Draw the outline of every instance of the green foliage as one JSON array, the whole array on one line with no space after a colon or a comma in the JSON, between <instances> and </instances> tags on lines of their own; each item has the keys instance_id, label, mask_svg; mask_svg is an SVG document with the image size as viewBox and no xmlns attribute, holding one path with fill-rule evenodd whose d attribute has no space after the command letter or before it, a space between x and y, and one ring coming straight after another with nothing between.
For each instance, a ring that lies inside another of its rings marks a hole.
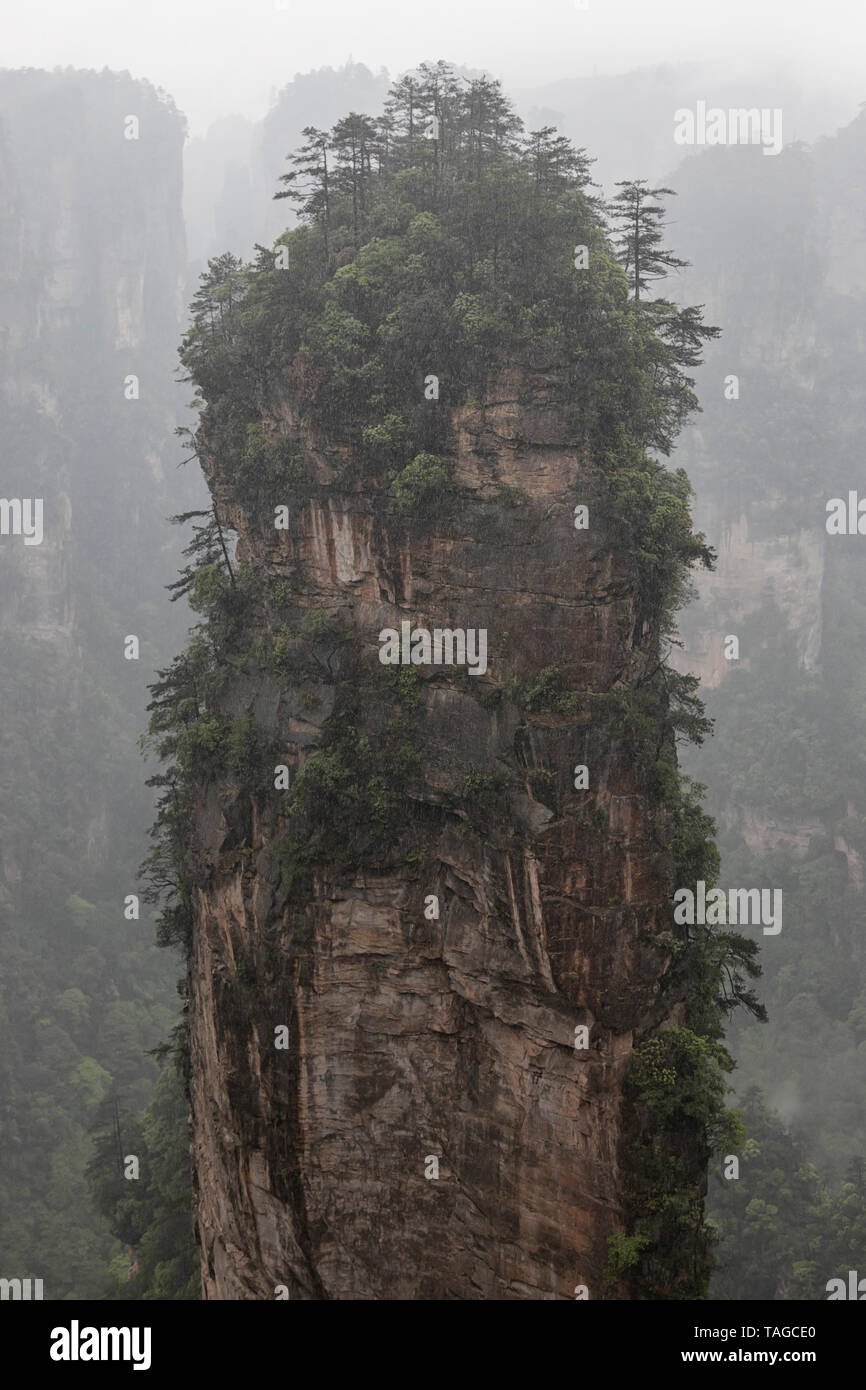
<instances>
[{"instance_id":1,"label":"green foliage","mask_svg":"<svg viewBox=\"0 0 866 1390\"><path fill-rule=\"evenodd\" d=\"M733 1063L722 1046L685 1028L666 1028L635 1048L627 1088L648 1111L655 1132L687 1129L689 1120L696 1120L710 1147L733 1146L741 1137L735 1114L725 1108L724 1097L728 1088L723 1073L731 1071Z\"/></svg>"},{"instance_id":2,"label":"green foliage","mask_svg":"<svg viewBox=\"0 0 866 1390\"><path fill-rule=\"evenodd\" d=\"M284 795L287 826L270 851L281 869L282 890L296 899L308 888L312 865L326 865L329 873L339 874L354 865L379 863L389 858L404 835L409 819L408 789L422 756L419 737L411 721L418 704L409 681L394 689L396 707L389 713L380 711L380 721L368 730L363 727L364 709L359 692L341 702L324 724L319 744L303 764L290 791Z\"/></svg>"},{"instance_id":3,"label":"green foliage","mask_svg":"<svg viewBox=\"0 0 866 1390\"><path fill-rule=\"evenodd\" d=\"M530 713L553 712L575 716L581 714L582 706L579 695L562 689L562 674L554 665L539 669L520 689L517 697Z\"/></svg>"},{"instance_id":4,"label":"green foliage","mask_svg":"<svg viewBox=\"0 0 866 1390\"><path fill-rule=\"evenodd\" d=\"M712 570L716 557L702 533L692 533L689 503L694 493L683 469L669 471L659 461L650 459L634 441L617 449L605 451L604 470L612 509L626 525L639 579L637 598L638 624L650 623L666 635L672 631L675 614L690 594L689 573L694 564Z\"/></svg>"},{"instance_id":5,"label":"green foliage","mask_svg":"<svg viewBox=\"0 0 866 1390\"><path fill-rule=\"evenodd\" d=\"M715 843L716 824L703 808L703 798L707 787L680 773L675 786L670 788L666 803L670 810L674 825L673 849L674 863L674 878L677 886L692 886L702 879L709 888L716 884L721 859Z\"/></svg>"},{"instance_id":6,"label":"green foliage","mask_svg":"<svg viewBox=\"0 0 866 1390\"><path fill-rule=\"evenodd\" d=\"M711 1266L702 1225L703 1195L702 1164L695 1162L694 1144L697 1136L705 1164L714 1148L735 1146L744 1137L739 1116L725 1106L726 1080L733 1064L723 1046L684 1027L664 1029L635 1047L625 1089L633 1102L637 1137L633 1143L627 1201L629 1250L636 1258L618 1270L609 1265L610 1280L627 1271L630 1297L666 1299L700 1298L704 1296Z\"/></svg>"},{"instance_id":7,"label":"green foliage","mask_svg":"<svg viewBox=\"0 0 866 1390\"><path fill-rule=\"evenodd\" d=\"M409 711L417 709L421 698L421 678L418 666L389 665L381 667L377 674L378 678L388 695Z\"/></svg>"},{"instance_id":8,"label":"green foliage","mask_svg":"<svg viewBox=\"0 0 866 1390\"><path fill-rule=\"evenodd\" d=\"M308 477L298 442L284 436L267 436L258 421L248 424L242 467L238 474L238 481L245 485L247 496L251 487L262 493L268 493L279 501L284 495L297 497L303 493Z\"/></svg>"},{"instance_id":9,"label":"green foliage","mask_svg":"<svg viewBox=\"0 0 866 1390\"><path fill-rule=\"evenodd\" d=\"M259 642L254 651L253 658L256 669L299 681L306 679L333 681L347 637L339 618L333 613L321 608L304 610L294 622L286 621L280 623L275 632ZM280 607L279 595L271 595L271 609Z\"/></svg>"},{"instance_id":10,"label":"green foliage","mask_svg":"<svg viewBox=\"0 0 866 1390\"><path fill-rule=\"evenodd\" d=\"M410 451L415 427L413 421L408 415L390 411L380 423L366 425L361 432L361 440L364 450L372 457L377 457L388 465L390 471L398 470L407 459Z\"/></svg>"},{"instance_id":11,"label":"green foliage","mask_svg":"<svg viewBox=\"0 0 866 1390\"><path fill-rule=\"evenodd\" d=\"M454 481L451 468L434 454L420 453L403 469L395 477L391 485L391 493L401 511L409 512L421 518L447 514L459 498L462 490Z\"/></svg>"},{"instance_id":12,"label":"green foliage","mask_svg":"<svg viewBox=\"0 0 866 1390\"><path fill-rule=\"evenodd\" d=\"M621 1276L637 1264L643 1251L650 1242L646 1235L626 1235L622 1233L617 1233L608 1238L608 1262L603 1279L606 1288L613 1288L619 1281Z\"/></svg>"},{"instance_id":13,"label":"green foliage","mask_svg":"<svg viewBox=\"0 0 866 1390\"><path fill-rule=\"evenodd\" d=\"M182 1079L173 1066L161 1073L152 1101L140 1122L125 1113L115 1117L112 1105L106 1106L95 1131L94 1154L86 1172L96 1204L107 1219L114 1235L129 1251L126 1261L116 1261L115 1282L106 1289L104 1297L117 1300L196 1300L201 1296L198 1253L194 1239L189 1184L189 1161L186 1119L186 1100ZM131 1154L139 1160L139 1178L125 1177L126 1159Z\"/></svg>"},{"instance_id":14,"label":"green foliage","mask_svg":"<svg viewBox=\"0 0 866 1390\"><path fill-rule=\"evenodd\" d=\"M863 1180L864 1160L852 1163L847 1177L831 1186L806 1157L805 1146L769 1108L760 1088L749 1086L743 1099L743 1119L749 1137L739 1148L740 1168L737 1180L726 1180L718 1171L710 1192L718 1245L712 1297L737 1300L826 1300L828 1279L840 1277L846 1280L849 1269L862 1270L862 1253L866 1236L866 1191Z\"/></svg>"},{"instance_id":15,"label":"green foliage","mask_svg":"<svg viewBox=\"0 0 866 1390\"><path fill-rule=\"evenodd\" d=\"M609 1265L611 1283L628 1271L630 1297L705 1298L712 1268L707 1237L702 1225L704 1194L700 1173L713 1152L734 1150L745 1137L740 1114L726 1106L727 1076L735 1065L723 1042L726 1019L741 1008L766 1021L766 1012L748 983L760 975L756 943L736 932L724 931L698 924L672 942L672 962L664 980L658 1006L661 1013L678 1001L687 1000L688 1027L662 1027L634 1048L626 1086L634 1102L636 1138L632 1146L631 1185L628 1200L628 1236L642 1241L632 1267ZM699 878L712 886L720 867L713 822L700 805L704 787L679 774L672 757L656 762L655 772L673 827L672 851L676 886L694 886ZM687 687L688 699L695 700L693 687ZM689 718L701 718L690 708Z\"/></svg>"},{"instance_id":16,"label":"green foliage","mask_svg":"<svg viewBox=\"0 0 866 1390\"><path fill-rule=\"evenodd\" d=\"M575 440L588 443L609 476L616 507L633 531L636 556L647 569L647 603L677 602L668 586L709 553L688 525L688 486L682 474L669 474L646 450L668 452L678 429L697 405L686 370L695 364L700 343L718 330L702 328L700 311L629 296L629 282L608 242L604 208L590 192L589 158L548 126L526 135L497 84L481 78L463 84L445 63L415 73L410 97L397 83L380 120L352 113L327 133L309 126L279 195L299 201L303 223L280 239L289 252L289 268L277 270L265 247L251 266L225 255L211 262L193 304L193 319L181 355L205 407L201 431L222 473L235 481L238 491L291 475L301 451L296 442L262 435L261 405L271 379L289 382L301 411L318 420L330 436L352 444L358 457L382 468L401 511L430 517L448 511L459 495L451 475L448 412L432 407L421 390L426 373L437 373L447 407L483 397L489 373L508 363L550 371L555 396L569 409ZM637 235L653 249L643 253L644 272L677 261L661 248L662 209L638 183ZM571 250L576 242L588 245L589 267L576 273ZM437 141L419 133L434 113L442 131ZM620 250L629 271L627 236Z\"/></svg>"},{"instance_id":17,"label":"green foliage","mask_svg":"<svg viewBox=\"0 0 866 1390\"><path fill-rule=\"evenodd\" d=\"M157 790L156 817L151 833L153 845L138 874L145 881L144 901L159 907L156 938L161 946L179 946L186 953L191 945L193 881L188 852L193 788L197 781L225 775L243 785L256 779L267 744L250 715L231 717L218 707L230 670L231 650L241 640L253 592L248 576L235 576L222 544L215 559L213 533L205 548L195 538L185 553L194 557L181 576L191 603L197 604L207 620L193 627L187 647L151 686L148 734L140 740L142 751L155 754L165 767L146 783Z\"/></svg>"},{"instance_id":18,"label":"green foliage","mask_svg":"<svg viewBox=\"0 0 866 1390\"><path fill-rule=\"evenodd\" d=\"M645 293L650 281L666 276L671 269L683 268L685 262L663 250L661 245L664 213L663 205L652 200L674 194L671 188L648 188L646 180L618 181L617 186L621 191L614 198L611 208L619 228L618 247L620 258L625 267L631 289L638 302Z\"/></svg>"},{"instance_id":19,"label":"green foliage","mask_svg":"<svg viewBox=\"0 0 866 1390\"><path fill-rule=\"evenodd\" d=\"M468 819L473 828L494 826L498 823L504 823L507 812L507 778L501 773L488 774L477 768L471 768L465 773L460 790L460 797Z\"/></svg>"}]
</instances>

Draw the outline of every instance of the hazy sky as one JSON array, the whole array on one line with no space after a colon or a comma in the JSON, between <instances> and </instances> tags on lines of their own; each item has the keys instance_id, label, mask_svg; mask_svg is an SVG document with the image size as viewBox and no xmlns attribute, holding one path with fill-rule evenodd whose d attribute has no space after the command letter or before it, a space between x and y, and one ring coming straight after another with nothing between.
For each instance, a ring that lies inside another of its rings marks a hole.
<instances>
[{"instance_id":1,"label":"hazy sky","mask_svg":"<svg viewBox=\"0 0 866 1390\"><path fill-rule=\"evenodd\" d=\"M607 74L668 61L720 59L740 69L794 63L807 81L840 83L866 101L866 4L859 0L645 0L235 0L0 0L0 66L123 68L166 88L189 117L192 134L201 133L215 116L236 111L258 119L270 103L270 93L299 72L322 66L340 66L350 58L395 73L428 58L442 58L491 71L512 88L599 71Z\"/></svg>"}]
</instances>

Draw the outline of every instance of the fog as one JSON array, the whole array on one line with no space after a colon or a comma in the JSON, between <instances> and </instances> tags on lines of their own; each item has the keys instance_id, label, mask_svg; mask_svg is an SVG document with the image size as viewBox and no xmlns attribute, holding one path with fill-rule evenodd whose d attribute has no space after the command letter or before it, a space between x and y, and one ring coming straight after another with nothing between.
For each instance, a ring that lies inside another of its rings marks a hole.
<instances>
[{"instance_id":1,"label":"fog","mask_svg":"<svg viewBox=\"0 0 866 1390\"><path fill-rule=\"evenodd\" d=\"M796 0L734 0L718 5L696 0L538 0L530 5L522 0L438 0L435 5L389 0L364 5L341 0L307 10L298 0L253 0L243 5L224 0L155 0L139 5L118 4L113 0L40 0L27 6L5 2L0 66L113 68L165 87L189 118L191 134L202 134L219 115L236 113L259 120L272 102L273 93L297 72L354 61L394 74L445 53L455 64L481 68L502 79L516 97L526 87L662 64L711 62L733 79L746 74L756 77L755 103L762 106L760 80L778 69L793 69L805 88L822 90L852 117L856 102L866 98L861 75L866 27L866 14L860 0L830 0L819 7Z\"/></svg>"}]
</instances>

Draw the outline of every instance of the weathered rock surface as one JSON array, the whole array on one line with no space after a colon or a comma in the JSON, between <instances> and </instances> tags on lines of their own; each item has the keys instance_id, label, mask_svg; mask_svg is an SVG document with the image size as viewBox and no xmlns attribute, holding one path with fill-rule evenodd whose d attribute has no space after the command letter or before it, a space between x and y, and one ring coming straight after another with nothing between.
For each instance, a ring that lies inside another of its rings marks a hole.
<instances>
[{"instance_id":1,"label":"weathered rock surface","mask_svg":"<svg viewBox=\"0 0 866 1390\"><path fill-rule=\"evenodd\" d=\"M356 663L304 686L239 672L224 700L235 714L250 713L269 730L289 767L302 766L342 684L379 669L379 629L400 624L488 629L488 675L423 666L418 729L424 759L406 794L422 853L411 863L382 863L338 877L321 864L303 903L289 901L267 849L283 826L272 782L250 795L227 780L202 788L196 811L197 903L189 984L194 1151L205 1298L269 1299L280 1284L302 1299L565 1299L582 1283L603 1299L608 1236L621 1228L628 1127L622 1080L634 1041L648 1026L668 959L671 880L667 816L652 800L601 696L639 681L658 663L657 637L637 620L631 561L604 515L592 462L561 443L565 428L541 392L533 405L519 404L516 382L506 376L490 392L488 405L456 412L456 475L478 498L436 531L395 522L376 487L363 480L295 509L289 535L273 530L273 510L249 515L211 468L211 486L240 536L238 557L272 578L303 571L305 605L340 614L356 640ZM552 665L582 698L582 714L523 713L507 688ZM506 813L480 824L459 794L468 768L501 775ZM306 460L321 483L336 477L338 454L311 440ZM590 505L590 530L574 530L575 501ZM589 791L573 789L577 764L589 768ZM523 490L521 506L496 495L502 485ZM589 1026L590 1048L575 1051L575 1028ZM274 1048L274 1029L289 1027L289 1049ZM439 900L439 920L424 916L429 894ZM275 429L296 425L289 402ZM424 1177L431 1157L438 1158L439 1178Z\"/></svg>"}]
</instances>

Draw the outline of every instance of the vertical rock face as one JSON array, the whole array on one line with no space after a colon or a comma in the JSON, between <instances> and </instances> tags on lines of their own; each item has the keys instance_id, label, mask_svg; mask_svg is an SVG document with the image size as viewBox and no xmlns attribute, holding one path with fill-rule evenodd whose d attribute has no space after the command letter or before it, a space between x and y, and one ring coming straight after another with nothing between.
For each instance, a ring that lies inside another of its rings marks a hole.
<instances>
[{"instance_id":1,"label":"vertical rock face","mask_svg":"<svg viewBox=\"0 0 866 1390\"><path fill-rule=\"evenodd\" d=\"M352 723L352 743L391 739L394 699L385 693L379 635L387 627L486 629L488 672L421 664L405 736L419 755L403 779L406 839L347 868L317 861L302 893L290 893L272 852L284 830L283 802L271 779L253 793L225 777L201 787L195 810L196 906L190 977L191 1091L204 1294L213 1299L269 1298L280 1284L299 1299L572 1299L579 1284L603 1299L608 1236L620 1229L629 1128L622 1080L634 1041L650 1026L670 947L670 828L615 727L610 696L636 686L658 663L658 638L638 617L632 563L601 508L593 462L560 442L568 435L540 380L528 395L517 374L505 372L479 405L455 411L456 476L472 497L449 521L421 527L396 520L370 482L337 483L347 459L308 433L307 464L319 489L292 510L289 533L273 529L273 511L244 508L206 460L211 488L239 537L238 560L272 585L302 573L300 608L323 610L342 627L340 642L315 644L302 677L239 667L220 700L225 711L264 726L293 780L316 747L328 715ZM513 699L515 687L554 679L579 700ZM300 425L287 399L283 418L265 422L274 433ZM257 636L272 640L277 622L265 603ZM590 507L589 530L575 529L575 503ZM589 790L574 788L579 765L589 768ZM274 1046L282 1026L289 1045Z\"/></svg>"}]
</instances>

